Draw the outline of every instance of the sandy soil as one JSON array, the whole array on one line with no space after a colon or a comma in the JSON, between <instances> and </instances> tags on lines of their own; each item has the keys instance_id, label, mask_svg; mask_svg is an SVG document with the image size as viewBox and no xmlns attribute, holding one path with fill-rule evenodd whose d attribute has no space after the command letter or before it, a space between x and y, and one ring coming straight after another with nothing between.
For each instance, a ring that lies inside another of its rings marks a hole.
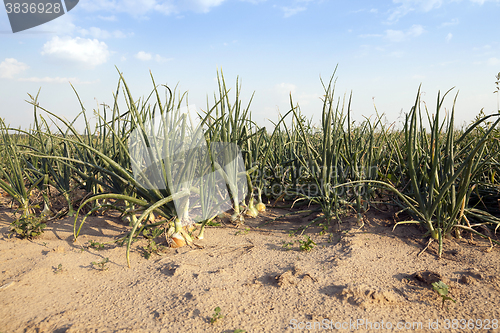
<instances>
[{"instance_id":1,"label":"sandy soil","mask_svg":"<svg viewBox=\"0 0 500 333\"><path fill-rule=\"evenodd\" d=\"M77 242L72 241L73 220L69 218L50 222L43 236L31 241L7 237L12 218L12 211L0 206L0 332L233 332L239 329L248 332L338 331L353 332L406 331L411 332L471 332L473 325L482 325L483 332L497 332L500 315L500 255L497 247L490 248L490 242L468 235L462 239L446 239L443 259L437 257L437 244L432 244L422 255L417 256L427 243L416 226L400 226L393 231L394 220L391 213L370 211L366 216L364 228L358 230L352 218L345 219L339 232L331 236L319 235L318 229L310 228L306 233L318 244L309 252L300 251L297 241L287 249L284 244L305 237L290 237L288 232L308 222L312 217L289 217L261 226L266 221L287 211L275 208L256 219L247 219L246 224L237 228L230 224L208 228L205 239L196 241L197 246L169 249L147 260L142 256L146 240L135 242L131 256L132 268L126 267L125 248L111 244L100 250L89 247L89 240L103 242L112 241L129 229L121 221L109 216L92 217L87 221ZM450 286L450 295L456 302L447 301L443 309L440 298L430 285L434 276L441 279ZM110 258L105 271L90 263ZM220 307L222 317L212 324L210 320L216 307ZM475 321L451 322L455 318Z\"/></svg>"}]
</instances>

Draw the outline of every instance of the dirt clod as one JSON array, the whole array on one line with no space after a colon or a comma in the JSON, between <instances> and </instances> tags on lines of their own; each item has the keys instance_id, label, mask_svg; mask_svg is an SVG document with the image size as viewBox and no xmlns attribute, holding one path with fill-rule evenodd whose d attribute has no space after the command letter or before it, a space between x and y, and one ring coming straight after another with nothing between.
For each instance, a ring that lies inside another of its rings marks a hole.
<instances>
[{"instance_id":1,"label":"dirt clod","mask_svg":"<svg viewBox=\"0 0 500 333\"><path fill-rule=\"evenodd\" d=\"M436 282L442 281L442 276L438 273L430 271L418 271L420 272L416 272L413 276L415 279L428 285L431 285Z\"/></svg>"},{"instance_id":2,"label":"dirt clod","mask_svg":"<svg viewBox=\"0 0 500 333\"><path fill-rule=\"evenodd\" d=\"M470 276L466 275L462 275L461 279L460 277L460 282L464 284L469 285L473 283L473 279Z\"/></svg>"},{"instance_id":3,"label":"dirt clod","mask_svg":"<svg viewBox=\"0 0 500 333\"><path fill-rule=\"evenodd\" d=\"M392 291L388 290L384 290L380 288L361 284L354 284L350 283L345 286L339 295L341 299L351 304L364 307L367 307L375 305L380 305L393 304L402 301L401 297Z\"/></svg>"}]
</instances>

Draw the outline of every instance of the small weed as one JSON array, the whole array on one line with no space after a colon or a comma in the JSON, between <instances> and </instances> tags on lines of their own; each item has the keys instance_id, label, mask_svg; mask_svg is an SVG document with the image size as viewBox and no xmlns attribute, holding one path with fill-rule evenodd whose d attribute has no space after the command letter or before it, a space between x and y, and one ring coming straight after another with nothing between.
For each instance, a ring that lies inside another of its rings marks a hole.
<instances>
[{"instance_id":1,"label":"small weed","mask_svg":"<svg viewBox=\"0 0 500 333\"><path fill-rule=\"evenodd\" d=\"M91 247L97 250L100 250L104 249L105 244L104 243L96 242L98 241L89 240L90 246L88 247Z\"/></svg>"},{"instance_id":2,"label":"small weed","mask_svg":"<svg viewBox=\"0 0 500 333\"><path fill-rule=\"evenodd\" d=\"M98 266L98 269L102 271L107 270L108 270L108 268L106 264L109 262L109 258L105 257L107 258L105 258L99 262L92 262L90 263L94 266Z\"/></svg>"},{"instance_id":3,"label":"small weed","mask_svg":"<svg viewBox=\"0 0 500 333\"><path fill-rule=\"evenodd\" d=\"M60 263L56 269L54 271L55 274L62 273L63 271L63 267L61 263Z\"/></svg>"},{"instance_id":4,"label":"small weed","mask_svg":"<svg viewBox=\"0 0 500 333\"><path fill-rule=\"evenodd\" d=\"M157 244L154 240L149 240L147 246L143 247L144 252L143 255L146 259L150 259L153 254L159 254L165 247L165 246Z\"/></svg>"},{"instance_id":5,"label":"small weed","mask_svg":"<svg viewBox=\"0 0 500 333\"><path fill-rule=\"evenodd\" d=\"M444 305L446 300L450 300L456 303L456 301L451 298L452 297L447 296L449 291L448 290L449 287L443 282L441 281L437 282L432 283L433 290L437 292L442 298L442 308L444 308Z\"/></svg>"},{"instance_id":6,"label":"small weed","mask_svg":"<svg viewBox=\"0 0 500 333\"><path fill-rule=\"evenodd\" d=\"M148 239L154 239L161 236L164 233L165 229L161 228L156 228L152 229L147 229L142 232L143 236Z\"/></svg>"},{"instance_id":7,"label":"small weed","mask_svg":"<svg viewBox=\"0 0 500 333\"><path fill-rule=\"evenodd\" d=\"M221 313L221 309L220 307L216 307L214 310L214 313L210 319L210 323L213 324L217 322L218 320L223 318L224 317Z\"/></svg>"},{"instance_id":8,"label":"small weed","mask_svg":"<svg viewBox=\"0 0 500 333\"><path fill-rule=\"evenodd\" d=\"M246 331L241 329L235 329L233 333L246 333Z\"/></svg>"},{"instance_id":9,"label":"small weed","mask_svg":"<svg viewBox=\"0 0 500 333\"><path fill-rule=\"evenodd\" d=\"M328 236L328 241L329 243L333 242L334 238L334 236L331 232Z\"/></svg>"},{"instance_id":10,"label":"small weed","mask_svg":"<svg viewBox=\"0 0 500 333\"><path fill-rule=\"evenodd\" d=\"M250 229L248 226L247 228L244 229L246 230L241 230L236 232L235 235L244 235L249 234L247 233L251 230Z\"/></svg>"},{"instance_id":11,"label":"small weed","mask_svg":"<svg viewBox=\"0 0 500 333\"><path fill-rule=\"evenodd\" d=\"M149 260L153 254L158 254L161 248L161 245L156 244L156 242L152 240L150 241L149 241L147 246L143 247L143 255L145 259Z\"/></svg>"},{"instance_id":12,"label":"small weed","mask_svg":"<svg viewBox=\"0 0 500 333\"><path fill-rule=\"evenodd\" d=\"M291 242L287 242L283 241L283 243L282 247L286 250L290 250L294 243L293 241Z\"/></svg>"},{"instance_id":13,"label":"small weed","mask_svg":"<svg viewBox=\"0 0 500 333\"><path fill-rule=\"evenodd\" d=\"M299 247L301 251L311 251L314 247L316 244L309 236L305 236L306 238L306 240L299 240L297 241L301 244L300 245Z\"/></svg>"},{"instance_id":14,"label":"small weed","mask_svg":"<svg viewBox=\"0 0 500 333\"><path fill-rule=\"evenodd\" d=\"M223 225L219 222L210 221L209 222L208 221L206 225L208 226L217 227L219 227Z\"/></svg>"},{"instance_id":15,"label":"small weed","mask_svg":"<svg viewBox=\"0 0 500 333\"><path fill-rule=\"evenodd\" d=\"M46 226L45 222L47 220L32 214L21 217L13 222L12 221L11 228L11 234L16 233L20 238L25 239L31 239L38 236L42 234L44 229Z\"/></svg>"},{"instance_id":16,"label":"small weed","mask_svg":"<svg viewBox=\"0 0 500 333\"><path fill-rule=\"evenodd\" d=\"M143 255L146 259L150 259L153 254L158 254L164 247L164 246L157 244L155 240L154 239L160 236L164 233L165 230L161 228L156 228L151 231L147 230L143 230L143 235L148 241L148 245L144 247L143 248L144 252Z\"/></svg>"}]
</instances>

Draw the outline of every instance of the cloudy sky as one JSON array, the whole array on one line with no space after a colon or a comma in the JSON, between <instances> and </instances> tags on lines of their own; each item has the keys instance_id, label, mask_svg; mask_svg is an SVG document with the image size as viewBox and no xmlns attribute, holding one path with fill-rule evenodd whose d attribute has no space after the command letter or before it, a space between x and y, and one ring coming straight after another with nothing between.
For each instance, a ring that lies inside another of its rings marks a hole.
<instances>
[{"instance_id":1,"label":"cloudy sky","mask_svg":"<svg viewBox=\"0 0 500 333\"><path fill-rule=\"evenodd\" d=\"M0 116L13 126L27 127L32 121L33 109L25 100L40 90L39 105L72 120L80 110L79 102L70 84L74 86L90 115L102 103L111 104L118 79L117 67L123 74L136 99L149 93L152 88L150 69L157 84L178 85L178 91L188 91L189 103L206 110L206 101L217 89L217 69L222 69L228 85L234 87L238 75L242 84L242 94L245 101L255 92L251 107L253 119L263 126L289 110L289 92L300 106L303 113L318 122L320 118L322 87L320 78L329 79L338 63L337 96L353 93L352 109L356 120L375 114L374 102L379 113L384 113L390 122L401 121L401 115L410 109L420 83L428 108L434 109L437 92L456 87L445 106L450 107L455 93L459 92L456 108L458 122L462 124L473 119L483 107L488 114L496 111L495 76L500 70L500 35L498 31L500 0L389 0L383 1L289 0L80 0L79 4L69 13L41 26L12 34L6 10L0 9Z\"/></svg>"}]
</instances>

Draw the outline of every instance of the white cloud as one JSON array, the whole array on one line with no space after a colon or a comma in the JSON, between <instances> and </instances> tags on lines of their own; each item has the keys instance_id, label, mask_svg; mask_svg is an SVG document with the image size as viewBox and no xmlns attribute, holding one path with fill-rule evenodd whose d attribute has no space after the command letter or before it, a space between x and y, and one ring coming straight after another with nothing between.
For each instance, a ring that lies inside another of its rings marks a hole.
<instances>
[{"instance_id":1,"label":"white cloud","mask_svg":"<svg viewBox=\"0 0 500 333\"><path fill-rule=\"evenodd\" d=\"M318 106L322 104L321 100L325 98L323 94L313 93L309 94L305 93L301 93L291 97L293 97L294 104L299 104L299 106L304 107L316 104L316 106Z\"/></svg>"},{"instance_id":2,"label":"white cloud","mask_svg":"<svg viewBox=\"0 0 500 333\"><path fill-rule=\"evenodd\" d=\"M477 4L482 5L486 2L500 2L500 0L469 0L474 3L479 3Z\"/></svg>"},{"instance_id":3,"label":"white cloud","mask_svg":"<svg viewBox=\"0 0 500 333\"><path fill-rule=\"evenodd\" d=\"M424 29L421 25L413 25L409 30L407 34L408 35L414 37L420 36L425 30Z\"/></svg>"},{"instance_id":4,"label":"white cloud","mask_svg":"<svg viewBox=\"0 0 500 333\"><path fill-rule=\"evenodd\" d=\"M461 64L460 60L449 60L451 61L447 61L441 62L440 61L439 66L459 66L460 62Z\"/></svg>"},{"instance_id":5,"label":"white cloud","mask_svg":"<svg viewBox=\"0 0 500 333\"><path fill-rule=\"evenodd\" d=\"M308 93L304 91L296 85L291 83L283 82L273 86L271 91L273 96L278 96L281 104L282 103L285 105L289 105L290 101L290 94L292 94L293 101L294 105L298 104L302 107L313 105L314 103L318 104L323 95L324 94L312 93Z\"/></svg>"},{"instance_id":6,"label":"white cloud","mask_svg":"<svg viewBox=\"0 0 500 333\"><path fill-rule=\"evenodd\" d=\"M487 51L491 50L492 46L488 44L485 45L481 47L474 47L473 50L476 51Z\"/></svg>"},{"instance_id":7,"label":"white cloud","mask_svg":"<svg viewBox=\"0 0 500 333\"><path fill-rule=\"evenodd\" d=\"M386 30L386 38L393 42L400 42L405 40L406 36L405 32L404 32L400 30Z\"/></svg>"},{"instance_id":8,"label":"white cloud","mask_svg":"<svg viewBox=\"0 0 500 333\"><path fill-rule=\"evenodd\" d=\"M89 11L109 12L114 14L120 12L125 12L133 16L142 16L153 9L156 3L156 0L126 0L122 1L108 0L90 0L86 1L82 1L79 8Z\"/></svg>"},{"instance_id":9,"label":"white cloud","mask_svg":"<svg viewBox=\"0 0 500 333\"><path fill-rule=\"evenodd\" d=\"M6 58L5 60L0 63L0 78L12 78L16 75L28 69L30 67L29 66L21 62L20 62L13 58Z\"/></svg>"},{"instance_id":10,"label":"white cloud","mask_svg":"<svg viewBox=\"0 0 500 333\"><path fill-rule=\"evenodd\" d=\"M75 17L71 14L67 14L56 19L51 21L38 27L33 28L34 31L45 31L53 32L60 36L70 36L79 35L83 37L88 37L100 39L117 38L123 38L133 36L133 33L125 33L119 30L109 31L101 29L96 27L84 28L78 26L73 23ZM99 15L98 18L107 21L116 21L117 19L115 15L107 16L103 16Z\"/></svg>"},{"instance_id":11,"label":"white cloud","mask_svg":"<svg viewBox=\"0 0 500 333\"><path fill-rule=\"evenodd\" d=\"M417 0L414 2L417 2L424 11L427 12L433 9L441 7L441 6L443 2L442 0Z\"/></svg>"},{"instance_id":12,"label":"white cloud","mask_svg":"<svg viewBox=\"0 0 500 333\"><path fill-rule=\"evenodd\" d=\"M91 68L104 63L108 60L110 53L107 46L104 42L100 42L96 39L87 39L78 37L74 38L65 37L61 38L55 35L51 40L44 44L42 54L54 58L61 60L78 63Z\"/></svg>"},{"instance_id":13,"label":"white cloud","mask_svg":"<svg viewBox=\"0 0 500 333\"><path fill-rule=\"evenodd\" d=\"M453 38L453 34L452 33L448 33L446 37L446 41L448 42Z\"/></svg>"},{"instance_id":14,"label":"white cloud","mask_svg":"<svg viewBox=\"0 0 500 333\"><path fill-rule=\"evenodd\" d=\"M282 82L284 83L277 84L274 86L274 90L280 95L285 96L287 99L290 93L294 94L296 92L297 86L293 84L289 83L286 83Z\"/></svg>"},{"instance_id":15,"label":"white cloud","mask_svg":"<svg viewBox=\"0 0 500 333\"><path fill-rule=\"evenodd\" d=\"M378 38L383 37L387 39L392 42L402 42L414 37L418 37L426 31L421 25L414 25L405 31L401 30L393 30L391 29L385 30L385 34L364 34L358 35L358 37L365 38L374 38L372 37Z\"/></svg>"},{"instance_id":16,"label":"white cloud","mask_svg":"<svg viewBox=\"0 0 500 333\"><path fill-rule=\"evenodd\" d=\"M163 14L166 15L174 14L179 13L180 10L175 5L168 3L162 3L164 4L159 4L155 5L151 11L155 11ZM134 15L133 12L132 15Z\"/></svg>"},{"instance_id":17,"label":"white cloud","mask_svg":"<svg viewBox=\"0 0 500 333\"><path fill-rule=\"evenodd\" d=\"M287 94L291 93L295 93L297 87L296 86L296 85L289 83L284 83L285 82L275 85L275 87L278 92Z\"/></svg>"},{"instance_id":18,"label":"white cloud","mask_svg":"<svg viewBox=\"0 0 500 333\"><path fill-rule=\"evenodd\" d=\"M155 61L159 62L157 63L162 63L173 60L172 58L165 58L157 54L155 56Z\"/></svg>"},{"instance_id":19,"label":"white cloud","mask_svg":"<svg viewBox=\"0 0 500 333\"><path fill-rule=\"evenodd\" d=\"M390 10L390 14L388 18L389 23L397 22L401 18L411 12L416 10L419 11L427 12L433 9L438 8L442 5L443 0L393 0L393 3L398 4L398 6Z\"/></svg>"},{"instance_id":20,"label":"white cloud","mask_svg":"<svg viewBox=\"0 0 500 333\"><path fill-rule=\"evenodd\" d=\"M360 34L362 35L358 35L358 37L365 38L378 37L382 37L385 35L379 34Z\"/></svg>"},{"instance_id":21,"label":"white cloud","mask_svg":"<svg viewBox=\"0 0 500 333\"><path fill-rule=\"evenodd\" d=\"M123 12L135 17L145 17L148 13L158 12L167 15L176 14L182 11L191 11L205 13L209 12L213 8L222 4L226 0L142 0L125 0L121 1L109 0L88 0L84 2L81 2L80 8L93 12L95 11L115 13Z\"/></svg>"},{"instance_id":22,"label":"white cloud","mask_svg":"<svg viewBox=\"0 0 500 333\"><path fill-rule=\"evenodd\" d=\"M443 22L440 26L440 27L444 27L449 26L457 25L459 24L459 20L456 18L452 19L452 20L447 22Z\"/></svg>"},{"instance_id":23,"label":"white cloud","mask_svg":"<svg viewBox=\"0 0 500 333\"><path fill-rule=\"evenodd\" d=\"M500 58L495 57L491 57L484 61L477 60L473 62L473 65L485 65L485 64L489 66L496 66L500 65Z\"/></svg>"},{"instance_id":24,"label":"white cloud","mask_svg":"<svg viewBox=\"0 0 500 333\"><path fill-rule=\"evenodd\" d=\"M92 84L100 82L98 81L100 80L90 81L82 81L77 78L53 77L45 77L41 78L35 77L31 77L29 78L22 78L18 79L18 81L27 82L31 82L58 83L66 83L70 82L73 84Z\"/></svg>"},{"instance_id":25,"label":"white cloud","mask_svg":"<svg viewBox=\"0 0 500 333\"><path fill-rule=\"evenodd\" d=\"M404 56L405 52L403 51L393 51L388 54L389 57L398 58L400 58Z\"/></svg>"},{"instance_id":26,"label":"white cloud","mask_svg":"<svg viewBox=\"0 0 500 333\"><path fill-rule=\"evenodd\" d=\"M201 12L206 13L210 11L213 7L216 7L222 4L225 0L188 0L186 1L182 1L183 5L184 6L179 6L177 7L181 10L191 10L197 12Z\"/></svg>"},{"instance_id":27,"label":"white cloud","mask_svg":"<svg viewBox=\"0 0 500 333\"><path fill-rule=\"evenodd\" d=\"M290 17L298 13L306 10L307 8L302 6L300 7L281 7L284 13L284 17Z\"/></svg>"},{"instance_id":28,"label":"white cloud","mask_svg":"<svg viewBox=\"0 0 500 333\"><path fill-rule=\"evenodd\" d=\"M158 54L154 55L154 56L150 53L148 53L143 51L139 51L134 57L142 61L149 61L153 59L157 62L160 63L162 63L173 60L172 58L167 58L163 57Z\"/></svg>"},{"instance_id":29,"label":"white cloud","mask_svg":"<svg viewBox=\"0 0 500 333\"><path fill-rule=\"evenodd\" d=\"M115 15L105 16L98 15L98 18L105 21L117 21L117 19Z\"/></svg>"},{"instance_id":30,"label":"white cloud","mask_svg":"<svg viewBox=\"0 0 500 333\"><path fill-rule=\"evenodd\" d=\"M406 31L398 30L390 30L390 29L385 31L385 38L392 42L400 42L410 39L408 38L416 37L420 36L425 30L424 29L421 25L413 25L411 28Z\"/></svg>"},{"instance_id":31,"label":"white cloud","mask_svg":"<svg viewBox=\"0 0 500 333\"><path fill-rule=\"evenodd\" d=\"M112 32L95 27L91 27L88 29L80 29L79 32L83 37L89 36L93 38L99 39L116 38L124 38L128 36L120 30L115 30Z\"/></svg>"},{"instance_id":32,"label":"white cloud","mask_svg":"<svg viewBox=\"0 0 500 333\"><path fill-rule=\"evenodd\" d=\"M355 58L363 58L371 56L373 53L373 46L371 45L360 45L360 49L358 53L355 56Z\"/></svg>"},{"instance_id":33,"label":"white cloud","mask_svg":"<svg viewBox=\"0 0 500 333\"><path fill-rule=\"evenodd\" d=\"M266 0L240 0L242 1L251 3L255 5L256 4L262 3L268 1Z\"/></svg>"},{"instance_id":34,"label":"white cloud","mask_svg":"<svg viewBox=\"0 0 500 333\"><path fill-rule=\"evenodd\" d=\"M443 4L447 3L451 3L460 2L459 0L393 0L393 3L397 5L397 6L389 10L389 15L387 23L394 23L404 16L413 11L422 12L428 12L435 9L440 8ZM500 2L500 0L468 0L476 4L482 5L486 2L490 1L493 2Z\"/></svg>"},{"instance_id":35,"label":"white cloud","mask_svg":"<svg viewBox=\"0 0 500 333\"><path fill-rule=\"evenodd\" d=\"M144 61L148 61L152 59L152 55L149 53L143 52L145 51L140 51L134 56L138 59Z\"/></svg>"},{"instance_id":36,"label":"white cloud","mask_svg":"<svg viewBox=\"0 0 500 333\"><path fill-rule=\"evenodd\" d=\"M495 66L500 65L500 59L495 57L493 57L488 59L487 64L491 66Z\"/></svg>"}]
</instances>

